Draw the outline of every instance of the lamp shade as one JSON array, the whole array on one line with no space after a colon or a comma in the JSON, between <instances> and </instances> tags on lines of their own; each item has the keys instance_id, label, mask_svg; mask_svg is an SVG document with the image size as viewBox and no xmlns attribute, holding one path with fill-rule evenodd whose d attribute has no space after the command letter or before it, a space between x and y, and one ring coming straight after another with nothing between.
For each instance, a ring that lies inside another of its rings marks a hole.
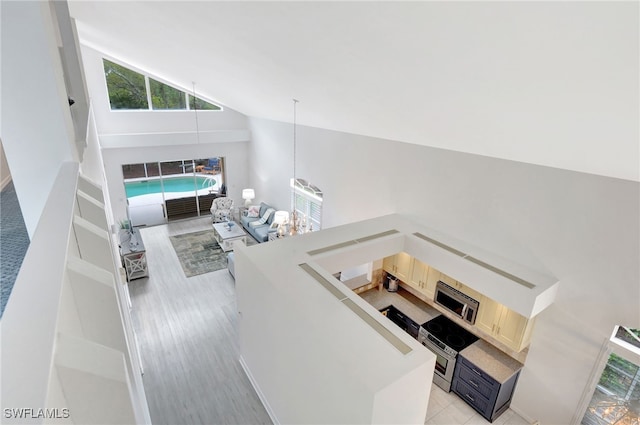
<instances>
[{"instance_id":1,"label":"lamp shade","mask_svg":"<svg viewBox=\"0 0 640 425\"><path fill-rule=\"evenodd\" d=\"M287 211L276 211L274 215L274 223L278 224L279 225L285 223L287 220L288 222L289 214Z\"/></svg>"},{"instance_id":2,"label":"lamp shade","mask_svg":"<svg viewBox=\"0 0 640 425\"><path fill-rule=\"evenodd\" d=\"M247 188L249 189L243 189L242 194L242 198L249 201L255 198L255 193L254 189Z\"/></svg>"}]
</instances>

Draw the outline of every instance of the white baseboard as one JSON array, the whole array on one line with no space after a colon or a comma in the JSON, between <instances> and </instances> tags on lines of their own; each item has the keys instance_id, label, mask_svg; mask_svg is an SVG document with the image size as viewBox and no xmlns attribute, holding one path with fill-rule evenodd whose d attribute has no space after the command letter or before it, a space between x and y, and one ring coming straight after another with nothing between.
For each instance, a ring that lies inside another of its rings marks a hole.
<instances>
[{"instance_id":1,"label":"white baseboard","mask_svg":"<svg viewBox=\"0 0 640 425\"><path fill-rule=\"evenodd\" d=\"M242 356L240 356L239 359L241 366L258 396L266 410L274 425L279 425L280 423L277 418L275 414L267 401L259 386L252 375Z\"/></svg>"},{"instance_id":2,"label":"white baseboard","mask_svg":"<svg viewBox=\"0 0 640 425\"><path fill-rule=\"evenodd\" d=\"M523 412L511 405L509 408L514 412L520 416L527 421L527 423L531 424L532 425L540 425L540 423L538 420L534 419L523 413Z\"/></svg>"},{"instance_id":3,"label":"white baseboard","mask_svg":"<svg viewBox=\"0 0 640 425\"><path fill-rule=\"evenodd\" d=\"M4 190L4 189L9 182L11 182L12 178L10 174L0 181L0 190Z\"/></svg>"}]
</instances>

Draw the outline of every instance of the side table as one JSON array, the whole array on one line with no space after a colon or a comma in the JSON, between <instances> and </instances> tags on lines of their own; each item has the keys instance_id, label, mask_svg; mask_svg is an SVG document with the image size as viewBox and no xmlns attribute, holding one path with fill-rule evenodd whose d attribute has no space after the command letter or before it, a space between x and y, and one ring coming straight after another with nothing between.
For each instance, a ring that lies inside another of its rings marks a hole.
<instances>
[{"instance_id":1,"label":"side table","mask_svg":"<svg viewBox=\"0 0 640 425\"><path fill-rule=\"evenodd\" d=\"M146 250L140 233L135 228L130 231L123 229L120 230L118 235L119 241L121 261L126 273L127 281L148 276L148 270L146 258Z\"/></svg>"},{"instance_id":2,"label":"side table","mask_svg":"<svg viewBox=\"0 0 640 425\"><path fill-rule=\"evenodd\" d=\"M240 206L239 208L238 206L238 217L237 222L240 223L242 217L247 215L248 208L244 206Z\"/></svg>"},{"instance_id":3,"label":"side table","mask_svg":"<svg viewBox=\"0 0 640 425\"><path fill-rule=\"evenodd\" d=\"M279 238L278 239L277 231L273 231L268 233L268 241L272 241L277 240L282 238ZM289 234L285 232L285 234L283 235L282 239L290 236Z\"/></svg>"}]
</instances>

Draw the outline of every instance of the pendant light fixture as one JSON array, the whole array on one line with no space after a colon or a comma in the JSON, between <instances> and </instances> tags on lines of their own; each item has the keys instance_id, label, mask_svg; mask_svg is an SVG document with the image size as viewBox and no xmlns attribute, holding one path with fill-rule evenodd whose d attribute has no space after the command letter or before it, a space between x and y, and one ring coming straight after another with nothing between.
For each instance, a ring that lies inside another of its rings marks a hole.
<instances>
[{"instance_id":1,"label":"pendant light fixture","mask_svg":"<svg viewBox=\"0 0 640 425\"><path fill-rule=\"evenodd\" d=\"M292 99L293 103L293 167L292 202L292 211L290 221L290 235L294 235L298 233L298 228L296 207L295 203L296 203L295 189L296 183L296 112L298 100L294 98Z\"/></svg>"},{"instance_id":2,"label":"pendant light fixture","mask_svg":"<svg viewBox=\"0 0 640 425\"><path fill-rule=\"evenodd\" d=\"M197 111L196 93L195 86L195 82L192 82L193 90L193 107L195 119L196 130L197 144L201 143L200 142L199 131L199 125ZM189 105L190 107L190 102Z\"/></svg>"}]
</instances>

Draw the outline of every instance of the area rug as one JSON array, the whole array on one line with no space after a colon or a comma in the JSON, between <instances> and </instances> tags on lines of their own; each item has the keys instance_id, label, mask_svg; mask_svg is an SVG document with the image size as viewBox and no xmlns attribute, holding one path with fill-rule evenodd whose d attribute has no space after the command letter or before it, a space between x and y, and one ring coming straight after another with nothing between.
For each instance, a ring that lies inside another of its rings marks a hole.
<instances>
[{"instance_id":1,"label":"area rug","mask_svg":"<svg viewBox=\"0 0 640 425\"><path fill-rule=\"evenodd\" d=\"M227 263L226 254L218 244L215 239L213 229L209 230L201 231L174 236L170 236L170 240L177 255L186 277L190 277L219 270L227 267Z\"/></svg>"}]
</instances>

